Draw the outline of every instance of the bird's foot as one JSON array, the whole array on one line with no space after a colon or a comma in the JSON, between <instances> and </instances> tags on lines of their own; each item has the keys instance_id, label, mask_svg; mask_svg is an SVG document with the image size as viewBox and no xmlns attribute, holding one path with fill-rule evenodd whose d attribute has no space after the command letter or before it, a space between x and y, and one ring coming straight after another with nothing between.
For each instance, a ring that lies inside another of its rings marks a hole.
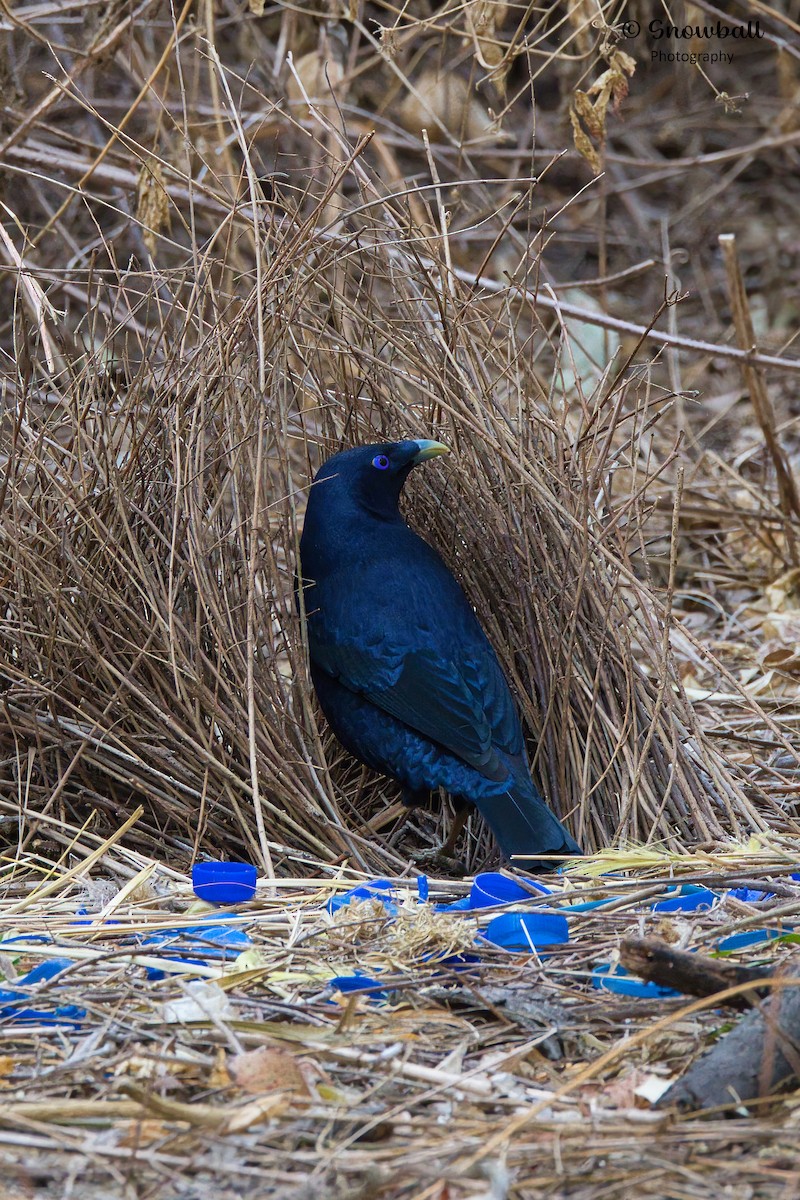
<instances>
[{"instance_id":1,"label":"bird's foot","mask_svg":"<svg viewBox=\"0 0 800 1200\"><path fill-rule=\"evenodd\" d=\"M463 877L466 872L466 864L445 845L425 850L416 851L412 856L412 860L419 866L430 870L435 868L449 875L456 874Z\"/></svg>"}]
</instances>

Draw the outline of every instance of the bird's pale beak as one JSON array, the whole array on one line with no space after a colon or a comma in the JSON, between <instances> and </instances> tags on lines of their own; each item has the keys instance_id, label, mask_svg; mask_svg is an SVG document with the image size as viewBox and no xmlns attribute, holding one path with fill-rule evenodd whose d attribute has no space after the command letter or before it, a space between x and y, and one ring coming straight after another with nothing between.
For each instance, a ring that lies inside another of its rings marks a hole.
<instances>
[{"instance_id":1,"label":"bird's pale beak","mask_svg":"<svg viewBox=\"0 0 800 1200\"><path fill-rule=\"evenodd\" d=\"M411 460L413 465L417 465L427 460L446 454L450 454L450 448L444 444L433 440L417 440L418 451Z\"/></svg>"}]
</instances>

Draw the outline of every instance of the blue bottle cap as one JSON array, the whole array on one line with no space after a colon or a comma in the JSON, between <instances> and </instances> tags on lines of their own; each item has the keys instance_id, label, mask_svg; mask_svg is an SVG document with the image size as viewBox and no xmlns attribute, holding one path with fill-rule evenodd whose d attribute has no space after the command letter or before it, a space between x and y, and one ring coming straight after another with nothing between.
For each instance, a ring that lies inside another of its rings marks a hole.
<instances>
[{"instance_id":1,"label":"blue bottle cap","mask_svg":"<svg viewBox=\"0 0 800 1200\"><path fill-rule=\"evenodd\" d=\"M255 866L242 862L226 862L215 861L198 863L192 868L192 882L194 891L198 898L208 903L221 905L239 903L252 899L256 889L257 872Z\"/></svg>"},{"instance_id":2,"label":"blue bottle cap","mask_svg":"<svg viewBox=\"0 0 800 1200\"><path fill-rule=\"evenodd\" d=\"M535 912L522 914L506 913L495 917L489 924L483 936L489 941L508 950L529 952L569 941L569 931L567 919L559 914Z\"/></svg>"},{"instance_id":3,"label":"blue bottle cap","mask_svg":"<svg viewBox=\"0 0 800 1200\"><path fill-rule=\"evenodd\" d=\"M551 894L550 889L531 880L527 889L515 880L497 872L485 872L476 876L471 889L469 907L474 909L494 906L507 903L518 902L531 899L532 894L531 889L538 893L547 895Z\"/></svg>"}]
</instances>

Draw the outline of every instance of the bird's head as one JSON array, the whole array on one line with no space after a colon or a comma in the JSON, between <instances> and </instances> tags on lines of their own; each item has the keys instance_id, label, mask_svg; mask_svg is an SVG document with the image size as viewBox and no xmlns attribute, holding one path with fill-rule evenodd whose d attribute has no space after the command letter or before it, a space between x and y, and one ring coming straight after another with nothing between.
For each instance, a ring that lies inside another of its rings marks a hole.
<instances>
[{"instance_id":1,"label":"bird's head","mask_svg":"<svg viewBox=\"0 0 800 1200\"><path fill-rule=\"evenodd\" d=\"M344 494L361 508L383 519L396 519L400 494L406 479L413 468L424 461L448 453L450 448L439 442L428 440L372 444L358 447L338 453L326 461L315 476L311 496L316 502L325 504L336 495L340 497Z\"/></svg>"}]
</instances>

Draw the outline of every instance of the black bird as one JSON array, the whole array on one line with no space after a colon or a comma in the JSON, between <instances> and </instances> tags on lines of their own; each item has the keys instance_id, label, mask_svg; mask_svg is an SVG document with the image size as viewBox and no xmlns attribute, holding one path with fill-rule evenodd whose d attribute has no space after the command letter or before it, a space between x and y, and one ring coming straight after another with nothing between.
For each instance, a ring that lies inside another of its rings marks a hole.
<instances>
[{"instance_id":1,"label":"black bird","mask_svg":"<svg viewBox=\"0 0 800 1200\"><path fill-rule=\"evenodd\" d=\"M518 714L498 660L466 596L438 553L406 525L399 511L399 496L410 472L415 465L448 452L440 442L423 440L361 446L335 455L320 468L311 487L300 546L300 575L309 642L312 680L323 712L342 745L364 764L400 782L406 804L420 803L430 789L447 789L463 814L474 803L488 823L505 855L581 854L579 846L543 801L531 781ZM463 815L447 844L450 850L463 823Z\"/></svg>"}]
</instances>

